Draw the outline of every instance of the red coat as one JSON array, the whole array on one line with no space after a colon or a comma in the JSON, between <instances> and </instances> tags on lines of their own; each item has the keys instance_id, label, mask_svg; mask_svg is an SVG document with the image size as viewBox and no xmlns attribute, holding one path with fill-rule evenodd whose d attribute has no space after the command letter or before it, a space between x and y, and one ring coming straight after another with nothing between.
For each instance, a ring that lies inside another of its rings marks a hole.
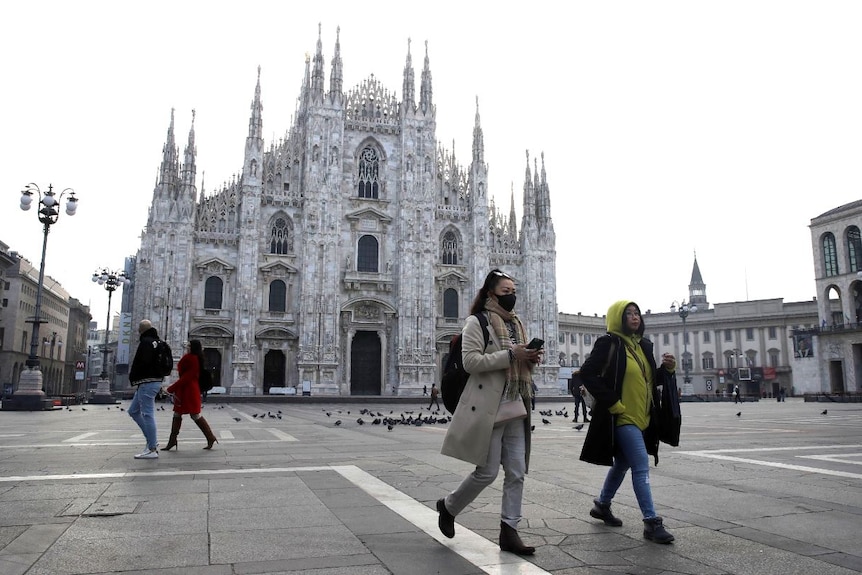
<instances>
[{"instance_id":1,"label":"red coat","mask_svg":"<svg viewBox=\"0 0 862 575\"><path fill-rule=\"evenodd\" d=\"M198 380L200 366L198 357L190 353L183 355L178 364L179 379L168 387L167 391L174 394L175 398L173 412L180 414L197 414L201 412L202 406Z\"/></svg>"}]
</instances>

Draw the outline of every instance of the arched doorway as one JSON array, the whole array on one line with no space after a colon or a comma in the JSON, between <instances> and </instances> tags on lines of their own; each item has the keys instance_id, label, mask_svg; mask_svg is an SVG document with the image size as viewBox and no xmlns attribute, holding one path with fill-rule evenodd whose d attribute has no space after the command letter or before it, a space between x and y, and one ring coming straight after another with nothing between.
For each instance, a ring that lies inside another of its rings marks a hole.
<instances>
[{"instance_id":1,"label":"arched doorway","mask_svg":"<svg viewBox=\"0 0 862 575\"><path fill-rule=\"evenodd\" d=\"M265 355L264 364L264 371L263 390L264 394L268 394L271 387L285 387L286 358L284 353L280 350L271 350Z\"/></svg>"},{"instance_id":2,"label":"arched doorway","mask_svg":"<svg viewBox=\"0 0 862 575\"><path fill-rule=\"evenodd\" d=\"M204 355L205 369L209 370L214 388L222 386L221 377L221 372L222 358L221 353L218 349L212 348L205 348L203 351Z\"/></svg>"},{"instance_id":3,"label":"arched doorway","mask_svg":"<svg viewBox=\"0 0 862 575\"><path fill-rule=\"evenodd\" d=\"M381 352L382 348L380 338L376 331L357 331L352 341L351 350L351 362L350 389L351 395L381 395Z\"/></svg>"}]
</instances>

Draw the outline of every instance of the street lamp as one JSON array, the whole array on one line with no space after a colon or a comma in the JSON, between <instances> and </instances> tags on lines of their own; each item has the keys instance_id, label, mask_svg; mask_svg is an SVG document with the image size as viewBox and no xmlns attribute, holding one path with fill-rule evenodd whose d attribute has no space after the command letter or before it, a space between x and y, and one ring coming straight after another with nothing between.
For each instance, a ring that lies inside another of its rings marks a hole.
<instances>
[{"instance_id":1,"label":"street lamp","mask_svg":"<svg viewBox=\"0 0 862 575\"><path fill-rule=\"evenodd\" d=\"M690 368L687 350L687 341L686 320L689 314L697 312L697 305L686 303L684 299L681 303L674 301L670 307L670 311L678 314L682 321L683 329L683 339L684 351L682 359L682 363L684 374L684 383L682 391L684 395L689 395L693 394L693 388L689 374Z\"/></svg>"},{"instance_id":2,"label":"street lamp","mask_svg":"<svg viewBox=\"0 0 862 575\"><path fill-rule=\"evenodd\" d=\"M40 325L48 322L41 319L41 309L47 241L50 227L58 221L60 214L59 210L62 197L68 194L65 212L69 217L76 214L78 200L72 188L67 188L58 194L53 191L53 186L49 184L47 191L43 192L36 183L29 183L23 188L19 207L24 211L30 210L35 194L38 198L37 205L37 215L39 222L43 224L43 241L35 307L33 319L26 322L33 324L29 355L26 361L26 369L21 371L18 387L11 400L3 401L3 410L28 410L32 411L52 408L51 402L46 401L42 385L43 381L39 357Z\"/></svg>"},{"instance_id":3,"label":"street lamp","mask_svg":"<svg viewBox=\"0 0 862 575\"><path fill-rule=\"evenodd\" d=\"M93 396L89 402L100 404L115 403L110 387L110 381L108 377L108 348L110 328L110 324L111 300L113 292L121 286L126 286L131 283L123 271L116 271L106 268L102 268L93 273L92 281L103 287L108 293L108 307L105 330L105 340L103 350L102 372Z\"/></svg>"}]
</instances>

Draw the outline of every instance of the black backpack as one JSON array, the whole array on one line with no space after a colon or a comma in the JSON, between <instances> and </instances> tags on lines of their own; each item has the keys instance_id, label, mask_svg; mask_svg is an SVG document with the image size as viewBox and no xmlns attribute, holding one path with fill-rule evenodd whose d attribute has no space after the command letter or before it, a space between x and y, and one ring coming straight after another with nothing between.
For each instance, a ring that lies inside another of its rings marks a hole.
<instances>
[{"instance_id":1,"label":"black backpack","mask_svg":"<svg viewBox=\"0 0 862 575\"><path fill-rule=\"evenodd\" d=\"M164 377L168 376L172 373L174 366L172 352L170 346L165 342L161 340L157 340L155 343L155 352L154 356L156 369L160 376Z\"/></svg>"},{"instance_id":2,"label":"black backpack","mask_svg":"<svg viewBox=\"0 0 862 575\"><path fill-rule=\"evenodd\" d=\"M469 375L464 369L462 359L462 336L459 332L450 342L450 348L446 363L445 363L441 380L440 390L445 408L451 413L454 413L467 382ZM480 312L475 314L483 331L485 347L489 340L489 335L487 330L488 320L485 314Z\"/></svg>"}]
</instances>

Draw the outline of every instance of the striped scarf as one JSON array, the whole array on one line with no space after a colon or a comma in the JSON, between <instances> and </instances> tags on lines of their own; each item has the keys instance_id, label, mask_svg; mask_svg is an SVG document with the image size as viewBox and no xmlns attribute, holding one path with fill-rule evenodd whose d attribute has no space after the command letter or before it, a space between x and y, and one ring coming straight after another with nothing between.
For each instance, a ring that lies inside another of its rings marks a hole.
<instances>
[{"instance_id":1,"label":"striped scarf","mask_svg":"<svg viewBox=\"0 0 862 575\"><path fill-rule=\"evenodd\" d=\"M525 331L516 313L506 311L495 301L489 298L485 303L485 308L489 313L489 323L494 329L503 349L508 351L513 345L527 343ZM503 394L504 399L511 401L519 398L528 399L533 396L532 379L532 364L515 359L514 362L510 362L506 375L506 382ZM510 332L507 322L513 326L514 331Z\"/></svg>"}]
</instances>

